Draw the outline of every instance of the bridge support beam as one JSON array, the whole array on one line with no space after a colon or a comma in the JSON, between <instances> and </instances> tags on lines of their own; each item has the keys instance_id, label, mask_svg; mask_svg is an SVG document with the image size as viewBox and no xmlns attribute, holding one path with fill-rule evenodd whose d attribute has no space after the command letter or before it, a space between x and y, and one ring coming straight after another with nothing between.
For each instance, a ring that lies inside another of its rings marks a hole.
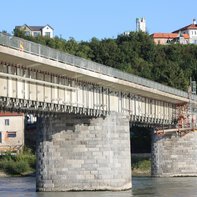
<instances>
[{"instance_id":1,"label":"bridge support beam","mask_svg":"<svg viewBox=\"0 0 197 197\"><path fill-rule=\"evenodd\" d=\"M127 116L119 114L112 114L104 118L104 117L93 118L67 114L51 118L40 118L39 121L37 145L37 168L36 183L37 191L58 191L81 190L123 190L131 188L131 168L130 145L129 119Z\"/></svg>"},{"instance_id":2,"label":"bridge support beam","mask_svg":"<svg viewBox=\"0 0 197 197\"><path fill-rule=\"evenodd\" d=\"M189 133L188 133L183 136L177 136L177 134L166 136L168 135L162 136L153 135L152 142L152 175L155 176L165 177L182 176L197 176L197 132L191 132Z\"/></svg>"}]
</instances>

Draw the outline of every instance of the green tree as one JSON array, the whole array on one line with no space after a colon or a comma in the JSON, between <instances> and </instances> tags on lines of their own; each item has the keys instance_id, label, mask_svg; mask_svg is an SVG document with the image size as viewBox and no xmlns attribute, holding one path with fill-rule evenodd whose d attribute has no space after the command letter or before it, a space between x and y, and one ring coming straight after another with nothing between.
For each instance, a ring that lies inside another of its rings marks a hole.
<instances>
[{"instance_id":1,"label":"green tree","mask_svg":"<svg viewBox=\"0 0 197 197\"><path fill-rule=\"evenodd\" d=\"M119 69L123 71L135 74L170 86L184 90L187 90L190 77L197 82L197 45L182 45L178 44L164 45L155 45L151 36L146 33L140 32L132 32L128 35L118 35L116 39L104 39L100 40L94 37L88 42L83 41L77 42L73 37L67 40L57 37L53 38L37 36L37 37L26 36L24 31L17 29L14 30L14 35L38 43L72 54L87 59L89 59L96 62Z\"/></svg>"}]
</instances>

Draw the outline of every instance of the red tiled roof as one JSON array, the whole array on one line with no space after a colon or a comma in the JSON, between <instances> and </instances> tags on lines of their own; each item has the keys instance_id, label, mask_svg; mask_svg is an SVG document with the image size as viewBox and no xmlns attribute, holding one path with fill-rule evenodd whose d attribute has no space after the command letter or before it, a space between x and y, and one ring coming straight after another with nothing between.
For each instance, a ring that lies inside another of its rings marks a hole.
<instances>
[{"instance_id":1,"label":"red tiled roof","mask_svg":"<svg viewBox=\"0 0 197 197\"><path fill-rule=\"evenodd\" d=\"M151 37L156 38L160 38L173 39L178 37L180 35L177 33L155 33L151 35L153 36ZM189 39L189 35L187 34L182 34L185 39Z\"/></svg>"},{"instance_id":2,"label":"red tiled roof","mask_svg":"<svg viewBox=\"0 0 197 197\"><path fill-rule=\"evenodd\" d=\"M188 25L175 31L172 32L174 33L178 33L180 31L192 29L197 29L197 24L192 24Z\"/></svg>"},{"instance_id":3,"label":"red tiled roof","mask_svg":"<svg viewBox=\"0 0 197 197\"><path fill-rule=\"evenodd\" d=\"M0 117L9 116L23 116L24 114L23 113L11 112L0 112Z\"/></svg>"}]
</instances>

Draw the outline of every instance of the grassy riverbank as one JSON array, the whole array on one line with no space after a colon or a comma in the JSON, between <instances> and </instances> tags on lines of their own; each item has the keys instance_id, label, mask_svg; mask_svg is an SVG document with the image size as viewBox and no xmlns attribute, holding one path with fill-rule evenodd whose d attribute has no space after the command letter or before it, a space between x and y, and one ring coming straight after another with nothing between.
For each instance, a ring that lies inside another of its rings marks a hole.
<instances>
[{"instance_id":1,"label":"grassy riverbank","mask_svg":"<svg viewBox=\"0 0 197 197\"><path fill-rule=\"evenodd\" d=\"M34 154L29 149L25 149L23 152L16 155L14 155L10 153L5 153L5 154L0 156L0 171L1 171L0 175L4 176L7 175L17 176L19 175L21 176L31 174L35 172L36 160L36 158Z\"/></svg>"},{"instance_id":2,"label":"grassy riverbank","mask_svg":"<svg viewBox=\"0 0 197 197\"><path fill-rule=\"evenodd\" d=\"M135 176L150 176L151 174L151 161L149 157L137 156L132 156L132 175Z\"/></svg>"}]
</instances>

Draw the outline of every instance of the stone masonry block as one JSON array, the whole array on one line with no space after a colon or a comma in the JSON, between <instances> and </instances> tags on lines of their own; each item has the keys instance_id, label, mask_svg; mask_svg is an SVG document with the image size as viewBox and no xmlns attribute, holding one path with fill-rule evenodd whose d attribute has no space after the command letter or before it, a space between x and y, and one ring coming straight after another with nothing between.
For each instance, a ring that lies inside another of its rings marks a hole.
<instances>
[{"instance_id":1,"label":"stone masonry block","mask_svg":"<svg viewBox=\"0 0 197 197\"><path fill-rule=\"evenodd\" d=\"M153 135L152 138L152 175L157 176L197 176L197 132L190 132L191 133L187 133L185 136L179 137L181 136L177 136L165 137L167 136L160 137Z\"/></svg>"},{"instance_id":2,"label":"stone masonry block","mask_svg":"<svg viewBox=\"0 0 197 197\"><path fill-rule=\"evenodd\" d=\"M37 153L37 164L38 168L37 177L37 191L57 191L80 190L118 190L131 188L131 168L130 147L129 120L127 116L123 116L122 114L113 113L105 117L94 118L82 116L80 117L74 114L66 114L56 117L46 119L48 120L42 122L43 126L40 126L38 142Z\"/></svg>"}]
</instances>

